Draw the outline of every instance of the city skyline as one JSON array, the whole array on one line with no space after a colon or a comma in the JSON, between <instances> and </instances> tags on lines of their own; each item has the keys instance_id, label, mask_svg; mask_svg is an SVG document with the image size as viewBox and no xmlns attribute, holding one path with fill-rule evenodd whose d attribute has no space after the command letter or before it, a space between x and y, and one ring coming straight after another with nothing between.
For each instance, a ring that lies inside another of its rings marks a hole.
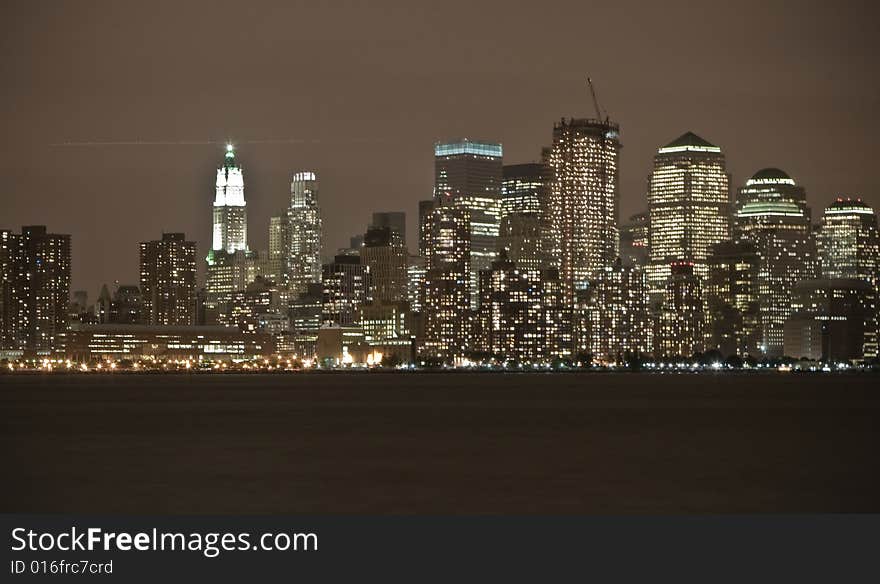
<instances>
[{"instance_id":1,"label":"city skyline","mask_svg":"<svg viewBox=\"0 0 880 584\"><path fill-rule=\"evenodd\" d=\"M203 204L212 197L216 150L228 139L237 144L248 181L248 215L258 227L285 205L290 171L312 167L322 175L323 203L347 212L327 219L327 247L339 247L379 209L409 210L409 248L414 249L414 202L431 197L431 143L462 134L503 143L506 163L535 162L551 139L550 124L562 116L592 115L585 74L593 75L601 105L621 127L621 217L641 211L652 152L687 130L709 138L724 149L737 187L760 168L781 167L807 189L809 206L818 210L838 195L859 196L876 208L879 189L870 162L880 134L874 115L879 79L871 63L879 42L855 2L838 6L749 3L695 10L673 3L631 11L623 7L551 6L537 14L489 3L461 18L454 2L424 15L437 23L420 36L364 6L340 21L324 7L245 11L222 45L206 36L215 13L194 2L171 13L163 6L139 7L126 19L105 2L82 7L60 4L55 12L40 15L30 4L13 4L11 15L20 25L6 40L16 51L5 51L0 64L9 82L0 100L12 115L2 140L0 162L6 181L5 227L44 223L58 233L94 233L103 216L139 218L107 225L100 238L78 237L73 249L74 287L97 292L102 282L135 282L137 242L180 230L199 242L198 256L205 257L211 226ZM575 22L598 15L619 25L572 36ZM647 67L657 52L688 67ZM162 44L140 32L161 22L165 33ZM265 232L251 228L251 247L266 250ZM294 34L283 23L306 19L313 25ZM447 94L438 89L447 83L467 87L467 92ZM348 38L337 48L311 40ZM234 69L244 72L229 86L224 73ZM538 38L542 51L514 39ZM441 31L455 28L456 43ZM395 181L388 182L389 164L395 167ZM717 25L701 28L696 23L709 19Z\"/></svg>"}]
</instances>

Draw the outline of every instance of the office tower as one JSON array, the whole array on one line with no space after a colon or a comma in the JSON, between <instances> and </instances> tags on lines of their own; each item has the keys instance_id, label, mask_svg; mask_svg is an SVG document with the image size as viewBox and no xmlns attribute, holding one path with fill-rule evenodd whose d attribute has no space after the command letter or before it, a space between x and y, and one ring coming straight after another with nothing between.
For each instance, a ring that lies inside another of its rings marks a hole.
<instances>
[{"instance_id":1,"label":"office tower","mask_svg":"<svg viewBox=\"0 0 880 584\"><path fill-rule=\"evenodd\" d=\"M620 226L620 256L623 266L644 266L648 263L649 251L649 216L647 212L633 214L627 222Z\"/></svg>"},{"instance_id":2,"label":"office tower","mask_svg":"<svg viewBox=\"0 0 880 584\"><path fill-rule=\"evenodd\" d=\"M620 364L653 352L653 327L648 299L647 277L643 266L624 266L619 259L615 264L604 269L595 278L586 295L586 316L582 334L587 338L580 344L583 351L589 353L599 362Z\"/></svg>"},{"instance_id":3,"label":"office tower","mask_svg":"<svg viewBox=\"0 0 880 584\"><path fill-rule=\"evenodd\" d=\"M500 191L503 165L501 144L460 139L456 141L435 144L435 185L434 195L435 203L440 206L449 206L466 210L468 214L471 233L470 252L471 308L476 309L478 302L478 279L480 270L489 268L495 256L500 226Z\"/></svg>"},{"instance_id":4,"label":"office tower","mask_svg":"<svg viewBox=\"0 0 880 584\"><path fill-rule=\"evenodd\" d=\"M221 323L225 326L238 328L240 331L250 333L258 332L277 333L288 329L288 314L278 314L276 309L279 289L276 283L261 276L257 276L253 282L249 283L245 289L233 293L230 302L229 310L224 313Z\"/></svg>"},{"instance_id":5,"label":"office tower","mask_svg":"<svg viewBox=\"0 0 880 584\"><path fill-rule=\"evenodd\" d=\"M408 253L399 232L389 226L369 228L364 237L364 244L360 251L361 263L367 266L371 283L371 296L373 301L392 302L407 300L407 265Z\"/></svg>"},{"instance_id":6,"label":"office tower","mask_svg":"<svg viewBox=\"0 0 880 584\"><path fill-rule=\"evenodd\" d=\"M784 325L784 354L797 359L804 358L829 362L844 362L860 360L877 356L876 333L874 326L876 315L875 291L869 283L861 279L834 279L804 280L795 284L792 293L792 313Z\"/></svg>"},{"instance_id":7,"label":"office tower","mask_svg":"<svg viewBox=\"0 0 880 584\"><path fill-rule=\"evenodd\" d=\"M362 305L370 299L370 273L369 268L361 263L359 257L350 255L336 255L333 261L323 265L322 283L323 287L323 300L322 321L344 327L359 323Z\"/></svg>"},{"instance_id":8,"label":"office tower","mask_svg":"<svg viewBox=\"0 0 880 584\"><path fill-rule=\"evenodd\" d=\"M800 281L814 278L816 273L815 241L812 235L810 208L807 207L804 188L798 186L792 178L779 169L768 168L756 172L738 192L736 203L735 236L738 241L751 241L755 246L760 259L758 278L758 295L761 337L760 350L762 356L777 357L783 354L783 330L785 322L792 313L791 296L794 285Z\"/></svg>"},{"instance_id":9,"label":"office tower","mask_svg":"<svg viewBox=\"0 0 880 584\"><path fill-rule=\"evenodd\" d=\"M561 289L559 285L558 271L554 269L520 268L502 251L489 269L480 272L480 307L478 313L477 347L502 361L533 362L545 362L559 356L557 327L560 326L557 310L561 302Z\"/></svg>"},{"instance_id":10,"label":"office tower","mask_svg":"<svg viewBox=\"0 0 880 584\"><path fill-rule=\"evenodd\" d=\"M243 289L254 278L256 254L248 249L247 236L247 217L242 167L236 162L233 145L227 145L224 164L217 169L216 178L216 192L213 207L213 235L212 246L206 258L205 316L207 324L216 324L225 318L233 292Z\"/></svg>"},{"instance_id":11,"label":"office tower","mask_svg":"<svg viewBox=\"0 0 880 584\"><path fill-rule=\"evenodd\" d=\"M294 172L291 183L291 195L290 206L287 214L289 225L287 264L288 279L290 288L293 293L305 292L309 284L321 282L322 276L321 254L322 250L322 219L319 204L319 182L316 173L309 171Z\"/></svg>"},{"instance_id":12,"label":"office tower","mask_svg":"<svg viewBox=\"0 0 880 584\"><path fill-rule=\"evenodd\" d=\"M509 260L513 261L520 268L542 269L550 266L550 258L545 247L546 231L546 223L544 219L545 175L544 165L540 163L528 163L503 166L503 178L501 192L501 217L497 252L505 251Z\"/></svg>"},{"instance_id":13,"label":"office tower","mask_svg":"<svg viewBox=\"0 0 880 584\"><path fill-rule=\"evenodd\" d=\"M70 235L48 233L45 226L23 226L20 234L15 234L10 231L0 231L0 316L0 349L21 351L30 350L40 354L46 354L54 348L56 337L68 329L71 262L71 246Z\"/></svg>"},{"instance_id":14,"label":"office tower","mask_svg":"<svg viewBox=\"0 0 880 584\"><path fill-rule=\"evenodd\" d=\"M521 268L543 269L551 265L552 260L545 246L547 239L546 234L545 223L539 215L530 213L518 213L505 216L501 221L501 229L498 241L498 250L506 252L508 258Z\"/></svg>"},{"instance_id":15,"label":"office tower","mask_svg":"<svg viewBox=\"0 0 880 584\"><path fill-rule=\"evenodd\" d=\"M419 201L419 243L418 254L422 257L427 257L427 246L426 223L431 213L436 206L435 201L432 199Z\"/></svg>"},{"instance_id":16,"label":"office tower","mask_svg":"<svg viewBox=\"0 0 880 584\"><path fill-rule=\"evenodd\" d=\"M17 348L16 334L17 330L16 322L17 310L17 299L15 295L15 285L20 267L19 262L19 238L10 230L0 230L0 350L12 350Z\"/></svg>"},{"instance_id":17,"label":"office tower","mask_svg":"<svg viewBox=\"0 0 880 584\"><path fill-rule=\"evenodd\" d=\"M405 301L374 301L364 304L362 308L361 321L365 341L377 355L381 355L380 360L388 363L396 361L403 362L408 362L413 358L411 321L409 303Z\"/></svg>"},{"instance_id":18,"label":"office tower","mask_svg":"<svg viewBox=\"0 0 880 584\"><path fill-rule=\"evenodd\" d=\"M707 277L706 259L713 244L730 239L730 185L724 155L721 149L689 131L672 142L658 149L650 181L649 196L649 259L648 276L652 294L661 296L671 271L670 264L678 262L692 263L696 275L701 278Z\"/></svg>"},{"instance_id":19,"label":"office tower","mask_svg":"<svg viewBox=\"0 0 880 584\"><path fill-rule=\"evenodd\" d=\"M138 286L128 285L120 285L115 291L111 305L110 312L110 322L118 324L142 324L143 318L143 297Z\"/></svg>"},{"instance_id":20,"label":"office tower","mask_svg":"<svg viewBox=\"0 0 880 584\"><path fill-rule=\"evenodd\" d=\"M227 144L224 164L217 169L216 178L216 191L213 206L213 228L212 251L224 251L231 254L238 250L247 250L247 217L242 167L235 161L234 146Z\"/></svg>"},{"instance_id":21,"label":"office tower","mask_svg":"<svg viewBox=\"0 0 880 584\"><path fill-rule=\"evenodd\" d=\"M588 281L607 267L612 266L618 255L619 161L619 126L609 121L571 118L562 120L554 125L552 147L545 151L545 164L548 170L547 219L549 224L550 254L558 261L566 302L570 307L574 306L577 290L586 288Z\"/></svg>"},{"instance_id":22,"label":"office tower","mask_svg":"<svg viewBox=\"0 0 880 584\"><path fill-rule=\"evenodd\" d=\"M424 280L426 273L426 263L424 257L415 255L409 255L407 265L407 299L413 312L421 312L423 299L422 297Z\"/></svg>"},{"instance_id":23,"label":"office tower","mask_svg":"<svg viewBox=\"0 0 880 584\"><path fill-rule=\"evenodd\" d=\"M504 165L501 191L500 218L516 214L531 214L540 216L543 210L545 191L544 186L546 172L543 163L523 163L525 164Z\"/></svg>"},{"instance_id":24,"label":"office tower","mask_svg":"<svg viewBox=\"0 0 880 584\"><path fill-rule=\"evenodd\" d=\"M697 276L693 265L688 262L671 263L670 272L664 291L664 298L656 316L654 336L655 345L654 358L689 357L704 350L704 316L701 278Z\"/></svg>"},{"instance_id":25,"label":"office tower","mask_svg":"<svg viewBox=\"0 0 880 584\"><path fill-rule=\"evenodd\" d=\"M296 332L313 331L321 327L322 321L322 315L324 304L324 289L322 283L314 283L308 285L307 290L289 301L288 316L291 330Z\"/></svg>"},{"instance_id":26,"label":"office tower","mask_svg":"<svg viewBox=\"0 0 880 584\"><path fill-rule=\"evenodd\" d=\"M860 200L840 197L825 210L817 238L820 271L822 278L845 278L862 280L869 284L869 288L864 297L863 301L869 313L873 315L874 321L866 324L864 348L863 352L865 357L877 357L880 338L880 289L880 238L876 216L872 208Z\"/></svg>"},{"instance_id":27,"label":"office tower","mask_svg":"<svg viewBox=\"0 0 880 584\"><path fill-rule=\"evenodd\" d=\"M470 214L466 209L444 206L435 208L426 219L427 252L423 310L425 317L425 330L423 348L424 356L441 359L446 362L459 361L470 348L472 339L470 258L471 233Z\"/></svg>"},{"instance_id":28,"label":"office tower","mask_svg":"<svg viewBox=\"0 0 880 584\"><path fill-rule=\"evenodd\" d=\"M759 348L761 344L758 293L758 278L760 270L760 258L754 244L749 241L727 241L714 245L707 260L708 274L704 288L706 323L706 349L716 349L724 355L753 356L761 354Z\"/></svg>"},{"instance_id":29,"label":"office tower","mask_svg":"<svg viewBox=\"0 0 880 584\"><path fill-rule=\"evenodd\" d=\"M388 228L397 233L403 246L406 247L407 243L406 234L406 216L405 212L373 212L372 219L370 227L379 228Z\"/></svg>"},{"instance_id":30,"label":"office tower","mask_svg":"<svg viewBox=\"0 0 880 584\"><path fill-rule=\"evenodd\" d=\"M196 241L186 241L184 233L163 233L162 239L140 243L140 287L143 297L143 317L145 324L156 325L194 325L196 318Z\"/></svg>"},{"instance_id":31,"label":"office tower","mask_svg":"<svg viewBox=\"0 0 880 584\"><path fill-rule=\"evenodd\" d=\"M287 286L288 274L288 267L287 258L290 247L290 226L289 218L286 212L284 214L270 217L269 229L268 270L272 275L272 279L282 286Z\"/></svg>"},{"instance_id":32,"label":"office tower","mask_svg":"<svg viewBox=\"0 0 880 584\"><path fill-rule=\"evenodd\" d=\"M876 288L880 274L880 238L876 214L871 207L859 199L852 199L840 197L825 209L817 239L820 269L823 278L844 278L864 280Z\"/></svg>"}]
</instances>

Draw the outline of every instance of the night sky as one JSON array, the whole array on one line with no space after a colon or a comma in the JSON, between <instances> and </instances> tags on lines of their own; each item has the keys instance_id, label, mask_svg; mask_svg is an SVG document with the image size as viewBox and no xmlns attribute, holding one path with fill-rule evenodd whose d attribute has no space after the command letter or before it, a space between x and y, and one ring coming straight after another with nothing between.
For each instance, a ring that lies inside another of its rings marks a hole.
<instances>
[{"instance_id":1,"label":"night sky","mask_svg":"<svg viewBox=\"0 0 880 584\"><path fill-rule=\"evenodd\" d=\"M292 170L311 167L320 172L326 255L347 244L349 236L363 231L373 211L405 210L413 249L418 200L430 197L433 179L432 142L460 135L502 141L507 163L538 160L560 116L593 116L593 108L584 79L589 72L596 84L601 104L622 127L622 217L645 208L645 185L655 149L690 129L724 149L735 188L759 168L778 165L806 187L815 218L837 193L859 196L879 207L880 97L878 10L869 2L675 2L516 2L402 1L336 2L68 1L6 0L0 37L0 170L2 174L0 228L18 229L23 224L47 224L51 231L73 234L73 289L86 288L93 300L103 282L138 283L138 241L158 238L162 231L182 231L199 242L201 258L209 246L214 174L227 138L237 144L245 172L251 248L266 248L269 216L286 207Z\"/></svg>"}]
</instances>

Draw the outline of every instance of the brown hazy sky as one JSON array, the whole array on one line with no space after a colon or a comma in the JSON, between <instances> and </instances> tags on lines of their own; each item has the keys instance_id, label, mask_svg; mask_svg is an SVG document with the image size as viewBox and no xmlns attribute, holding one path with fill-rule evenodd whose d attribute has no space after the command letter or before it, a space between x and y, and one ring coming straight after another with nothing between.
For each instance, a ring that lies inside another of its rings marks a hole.
<instances>
[{"instance_id":1,"label":"brown hazy sky","mask_svg":"<svg viewBox=\"0 0 880 584\"><path fill-rule=\"evenodd\" d=\"M245 171L251 248L266 248L268 218L286 205L291 171L311 167L321 174L327 252L346 244L349 236L363 230L373 210L405 210L413 247L417 200L430 197L433 178L432 142L445 137L468 136L502 141L507 163L537 160L559 116L592 116L593 108L583 80L588 72L595 80L602 106L622 125L622 212L624 217L645 207L644 186L656 148L690 129L724 148L736 187L761 166L779 166L806 187L815 215L838 193L857 195L880 206L880 120L878 9L870 2L828 1L652 2L381 1L347 2L6 0L0 38L0 203L0 229L44 222L53 231L73 234L73 288L86 288L93 300L101 282L137 283L138 241L157 238L163 231L182 231L199 242L202 257L209 244L214 173L226 138L236 142ZM158 141L158 145L61 145L68 143Z\"/></svg>"}]
</instances>

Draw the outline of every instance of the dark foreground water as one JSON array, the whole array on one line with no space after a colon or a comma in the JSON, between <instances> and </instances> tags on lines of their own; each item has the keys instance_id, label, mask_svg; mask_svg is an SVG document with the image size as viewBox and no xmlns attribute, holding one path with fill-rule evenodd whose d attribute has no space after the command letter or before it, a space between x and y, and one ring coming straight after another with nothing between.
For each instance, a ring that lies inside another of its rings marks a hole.
<instances>
[{"instance_id":1,"label":"dark foreground water","mask_svg":"<svg viewBox=\"0 0 880 584\"><path fill-rule=\"evenodd\" d=\"M248 513L356 512L365 513L647 513L880 511L880 380L877 376L586 374L370 374L0 376L0 439L2 462L0 512Z\"/></svg>"}]
</instances>

